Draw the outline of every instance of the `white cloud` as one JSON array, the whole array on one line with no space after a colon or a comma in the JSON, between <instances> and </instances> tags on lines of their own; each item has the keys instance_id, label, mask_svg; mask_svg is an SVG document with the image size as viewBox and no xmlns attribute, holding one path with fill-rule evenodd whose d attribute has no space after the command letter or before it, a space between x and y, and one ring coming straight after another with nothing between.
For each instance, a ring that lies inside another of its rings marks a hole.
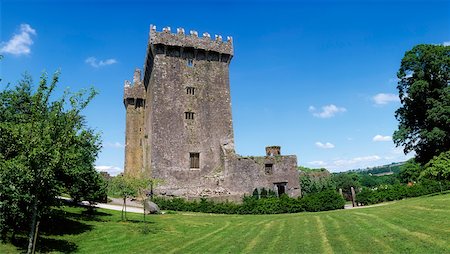
<instances>
[{"instance_id":1,"label":"white cloud","mask_svg":"<svg viewBox=\"0 0 450 254\"><path fill-rule=\"evenodd\" d=\"M111 176L115 176L123 172L123 169L115 166L108 166L102 165L100 166L95 166L95 169L100 172L105 171L103 172L108 172Z\"/></svg>"},{"instance_id":2,"label":"white cloud","mask_svg":"<svg viewBox=\"0 0 450 254\"><path fill-rule=\"evenodd\" d=\"M446 46L450 46L450 41L445 41L447 42L443 42L443 45Z\"/></svg>"},{"instance_id":3,"label":"white cloud","mask_svg":"<svg viewBox=\"0 0 450 254\"><path fill-rule=\"evenodd\" d=\"M374 100L375 104L379 105L383 105L387 104L391 102L398 102L400 101L398 96L394 94L379 93L379 94L374 95L372 99Z\"/></svg>"},{"instance_id":4,"label":"white cloud","mask_svg":"<svg viewBox=\"0 0 450 254\"><path fill-rule=\"evenodd\" d=\"M345 159L337 160L333 161L332 165L334 166L341 167L346 167L353 166L358 163L363 163L377 161L381 159L381 157L377 155L372 155L370 156L357 157L350 159Z\"/></svg>"},{"instance_id":5,"label":"white cloud","mask_svg":"<svg viewBox=\"0 0 450 254\"><path fill-rule=\"evenodd\" d=\"M392 137L390 136L384 136L377 134L379 135L374 136L373 139L374 142L381 142L392 141Z\"/></svg>"},{"instance_id":6,"label":"white cloud","mask_svg":"<svg viewBox=\"0 0 450 254\"><path fill-rule=\"evenodd\" d=\"M327 142L326 143L316 142L315 145L320 148L325 149L331 149L335 147L335 145L331 143Z\"/></svg>"},{"instance_id":7,"label":"white cloud","mask_svg":"<svg viewBox=\"0 0 450 254\"><path fill-rule=\"evenodd\" d=\"M30 47L33 43L33 40L31 38L32 35L37 35L36 30L32 28L29 24L21 24L20 27L20 32L13 35L13 37L7 42L2 42L0 46L0 53L8 53L14 55L27 55L31 53L31 51Z\"/></svg>"},{"instance_id":8,"label":"white cloud","mask_svg":"<svg viewBox=\"0 0 450 254\"><path fill-rule=\"evenodd\" d=\"M95 68L103 67L104 66L115 64L117 63L117 60L112 58L110 59L102 60L98 60L94 57L89 57L85 60L85 64L86 63L90 65Z\"/></svg>"},{"instance_id":9,"label":"white cloud","mask_svg":"<svg viewBox=\"0 0 450 254\"><path fill-rule=\"evenodd\" d=\"M314 167L321 167L326 168L334 172L354 169L359 168L364 168L378 165L382 165L379 163L384 163L383 158L378 155L371 155L367 156L364 156L347 159L337 159L330 161L322 161L320 160L308 162L308 164Z\"/></svg>"},{"instance_id":10,"label":"white cloud","mask_svg":"<svg viewBox=\"0 0 450 254\"><path fill-rule=\"evenodd\" d=\"M104 147L113 148L124 148L124 145L119 142L106 142L104 145Z\"/></svg>"},{"instance_id":11,"label":"white cloud","mask_svg":"<svg viewBox=\"0 0 450 254\"><path fill-rule=\"evenodd\" d=\"M333 172L347 171L354 169L360 169L377 166L389 164L393 162L400 162L405 161L415 156L415 152L411 152L406 155L403 152L403 147L393 147L388 151L383 154L370 155L366 156L362 156L351 158L337 158L330 160L317 160L308 162L306 163L312 167L318 167L325 168Z\"/></svg>"},{"instance_id":12,"label":"white cloud","mask_svg":"<svg viewBox=\"0 0 450 254\"><path fill-rule=\"evenodd\" d=\"M322 107L322 111L317 111L317 110L314 106L310 106L308 110L313 114L313 116L320 118L329 118L333 117L338 113L347 111L346 108L340 107L335 106L334 104L330 104Z\"/></svg>"},{"instance_id":13,"label":"white cloud","mask_svg":"<svg viewBox=\"0 0 450 254\"><path fill-rule=\"evenodd\" d=\"M404 148L400 146L401 147L393 147L391 150L391 154L398 155L404 154Z\"/></svg>"},{"instance_id":14,"label":"white cloud","mask_svg":"<svg viewBox=\"0 0 450 254\"><path fill-rule=\"evenodd\" d=\"M322 161L312 161L307 163L313 166L323 166L327 165L326 162Z\"/></svg>"}]
</instances>

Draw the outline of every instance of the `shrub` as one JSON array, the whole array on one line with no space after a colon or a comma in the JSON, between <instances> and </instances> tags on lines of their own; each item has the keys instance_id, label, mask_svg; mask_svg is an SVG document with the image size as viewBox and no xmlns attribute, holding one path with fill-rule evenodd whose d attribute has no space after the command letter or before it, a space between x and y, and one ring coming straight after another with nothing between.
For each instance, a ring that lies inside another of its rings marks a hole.
<instances>
[{"instance_id":1,"label":"shrub","mask_svg":"<svg viewBox=\"0 0 450 254\"><path fill-rule=\"evenodd\" d=\"M433 193L439 192L443 190L450 190L450 182L440 182L429 180L424 180L419 183L415 184L411 186L398 184L392 185L387 185L374 190L366 188L362 188L364 189L356 195L356 202L360 203L364 205L374 204L382 202L389 201L398 200L411 197L416 197Z\"/></svg>"},{"instance_id":2,"label":"shrub","mask_svg":"<svg viewBox=\"0 0 450 254\"><path fill-rule=\"evenodd\" d=\"M343 208L345 203L344 199L339 194L331 190L309 195L303 198L291 198L286 195L285 194L278 198L271 195L258 199L255 195L243 197L243 203L239 204L228 202L215 202L203 198L198 201L190 201L180 198L165 199L160 197L156 197L152 200L163 210L183 211L210 213L235 214L268 214L291 213L310 211L310 212L331 210Z\"/></svg>"},{"instance_id":3,"label":"shrub","mask_svg":"<svg viewBox=\"0 0 450 254\"><path fill-rule=\"evenodd\" d=\"M344 209L345 201L340 194L332 190L328 190L318 193L309 195L305 197L301 200L303 202L303 206L306 211L312 212L332 210L339 209Z\"/></svg>"}]
</instances>

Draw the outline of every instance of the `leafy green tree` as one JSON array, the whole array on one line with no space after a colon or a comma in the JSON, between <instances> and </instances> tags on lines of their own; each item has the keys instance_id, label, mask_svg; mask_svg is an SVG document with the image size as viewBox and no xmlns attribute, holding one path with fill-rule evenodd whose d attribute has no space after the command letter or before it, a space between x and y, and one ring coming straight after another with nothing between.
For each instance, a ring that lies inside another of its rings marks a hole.
<instances>
[{"instance_id":1,"label":"leafy green tree","mask_svg":"<svg viewBox=\"0 0 450 254\"><path fill-rule=\"evenodd\" d=\"M406 52L401 62L401 66L396 77L400 79L397 86L402 106L396 111L395 115L399 123L398 129L394 133L393 140L397 146L404 146L404 152L407 153L413 151L417 154L416 161L423 165L429 161L434 156L446 151L450 150L450 88L449 84L450 76L450 46L434 45L416 45L412 50Z\"/></svg>"},{"instance_id":2,"label":"leafy green tree","mask_svg":"<svg viewBox=\"0 0 450 254\"><path fill-rule=\"evenodd\" d=\"M350 200L351 196L351 187L355 187L355 190L359 189L361 186L358 175L353 173L336 173L332 175L332 180L334 181L336 188L336 190L341 189L347 198L348 199Z\"/></svg>"},{"instance_id":3,"label":"leafy green tree","mask_svg":"<svg viewBox=\"0 0 450 254\"><path fill-rule=\"evenodd\" d=\"M134 180L134 184L133 184L137 192L138 196L142 201L143 209L144 209L143 213L144 223L146 220L146 207L145 203L148 199L149 193L151 196L151 193L150 193L153 189L158 183L158 181L143 173L137 175Z\"/></svg>"},{"instance_id":4,"label":"leafy green tree","mask_svg":"<svg viewBox=\"0 0 450 254\"><path fill-rule=\"evenodd\" d=\"M26 74L15 88L7 88L0 92L0 204L0 225L1 233L4 237L10 231L14 233L16 229L26 223L30 223L28 254L34 251L39 222L41 218L49 213L51 206L58 205L57 196L61 195L64 190L69 190L71 194L90 199L97 199L92 192L79 193L88 189L95 190L101 188L94 179L90 184L89 188L72 188L81 181L77 176L87 177L83 181L90 182L97 174L94 168L93 163L101 146L99 135L92 130L86 127L84 117L80 114L96 94L94 90L75 93L65 92L60 99L52 101L53 94L59 79L58 71L53 77L49 85L46 73L41 76L39 87L33 92L32 79Z\"/></svg>"},{"instance_id":5,"label":"leafy green tree","mask_svg":"<svg viewBox=\"0 0 450 254\"><path fill-rule=\"evenodd\" d=\"M332 179L330 172L323 168L317 169L313 169L305 167L300 166L299 169L301 171L299 175L300 184L302 191L302 195L308 194L315 193L327 190L335 190L335 184Z\"/></svg>"},{"instance_id":6,"label":"leafy green tree","mask_svg":"<svg viewBox=\"0 0 450 254\"><path fill-rule=\"evenodd\" d=\"M400 178L403 183L416 182L419 180L419 177L423 169L421 165L420 164L416 162L414 158L412 158L405 162L400 168L399 178Z\"/></svg>"},{"instance_id":7,"label":"leafy green tree","mask_svg":"<svg viewBox=\"0 0 450 254\"><path fill-rule=\"evenodd\" d=\"M442 180L450 181L450 151L449 151L441 153L439 156L436 156L425 165L425 169L420 173L420 177L423 178L432 179L430 180L444 181Z\"/></svg>"},{"instance_id":8,"label":"leafy green tree","mask_svg":"<svg viewBox=\"0 0 450 254\"><path fill-rule=\"evenodd\" d=\"M117 192L115 194L121 197L123 201L122 212L121 217L122 215L122 220L127 220L126 213L126 202L127 198L135 197L138 195L137 188L134 186L132 177L125 175L118 175L120 176L113 177L110 182L111 187Z\"/></svg>"},{"instance_id":9,"label":"leafy green tree","mask_svg":"<svg viewBox=\"0 0 450 254\"><path fill-rule=\"evenodd\" d=\"M122 198L123 202L122 215L122 220L127 220L126 214L127 212L126 210L127 206L126 202L128 198L135 198L139 197L144 203L147 196L147 191L155 184L157 184L157 181L155 181L151 178L142 174L134 175L123 174L112 178L109 184L110 193L114 196L118 196ZM145 204L144 206L144 215L145 213ZM145 221L145 214L144 219Z\"/></svg>"}]
</instances>

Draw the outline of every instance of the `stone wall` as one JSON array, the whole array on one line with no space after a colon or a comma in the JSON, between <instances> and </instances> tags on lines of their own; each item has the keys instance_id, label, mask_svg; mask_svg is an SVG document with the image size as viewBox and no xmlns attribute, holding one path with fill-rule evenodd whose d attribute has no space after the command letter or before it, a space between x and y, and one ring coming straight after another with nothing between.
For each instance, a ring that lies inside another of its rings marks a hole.
<instances>
[{"instance_id":1,"label":"stone wall","mask_svg":"<svg viewBox=\"0 0 450 254\"><path fill-rule=\"evenodd\" d=\"M230 166L227 171L225 185L233 191L239 194L246 193L252 193L255 188L264 188L273 190L278 193L277 185L285 185L285 193L292 197L296 197L300 194L299 179L297 167L297 160L296 156L292 155L290 156L273 156L251 157L242 157L238 156L229 161ZM265 165L271 165L270 171Z\"/></svg>"},{"instance_id":2,"label":"stone wall","mask_svg":"<svg viewBox=\"0 0 450 254\"><path fill-rule=\"evenodd\" d=\"M124 170L129 174L136 175L143 171L143 158L144 154L143 150L144 140L144 119L145 97L145 90L140 78L140 69L135 70L132 85L129 81L125 81L124 92L124 104L126 111L125 156L125 164Z\"/></svg>"}]
</instances>

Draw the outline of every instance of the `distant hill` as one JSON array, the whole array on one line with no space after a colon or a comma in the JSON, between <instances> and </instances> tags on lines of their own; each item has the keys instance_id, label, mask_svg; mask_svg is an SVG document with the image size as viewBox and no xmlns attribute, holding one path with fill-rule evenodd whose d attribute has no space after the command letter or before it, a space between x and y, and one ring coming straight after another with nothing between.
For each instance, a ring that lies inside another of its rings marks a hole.
<instances>
[{"instance_id":1,"label":"distant hill","mask_svg":"<svg viewBox=\"0 0 450 254\"><path fill-rule=\"evenodd\" d=\"M406 162L396 162L386 165L379 166L373 167L369 167L364 169L360 169L350 170L347 172L353 172L362 174L366 174L376 176L381 176L385 175L398 174L400 171L400 167Z\"/></svg>"}]
</instances>

